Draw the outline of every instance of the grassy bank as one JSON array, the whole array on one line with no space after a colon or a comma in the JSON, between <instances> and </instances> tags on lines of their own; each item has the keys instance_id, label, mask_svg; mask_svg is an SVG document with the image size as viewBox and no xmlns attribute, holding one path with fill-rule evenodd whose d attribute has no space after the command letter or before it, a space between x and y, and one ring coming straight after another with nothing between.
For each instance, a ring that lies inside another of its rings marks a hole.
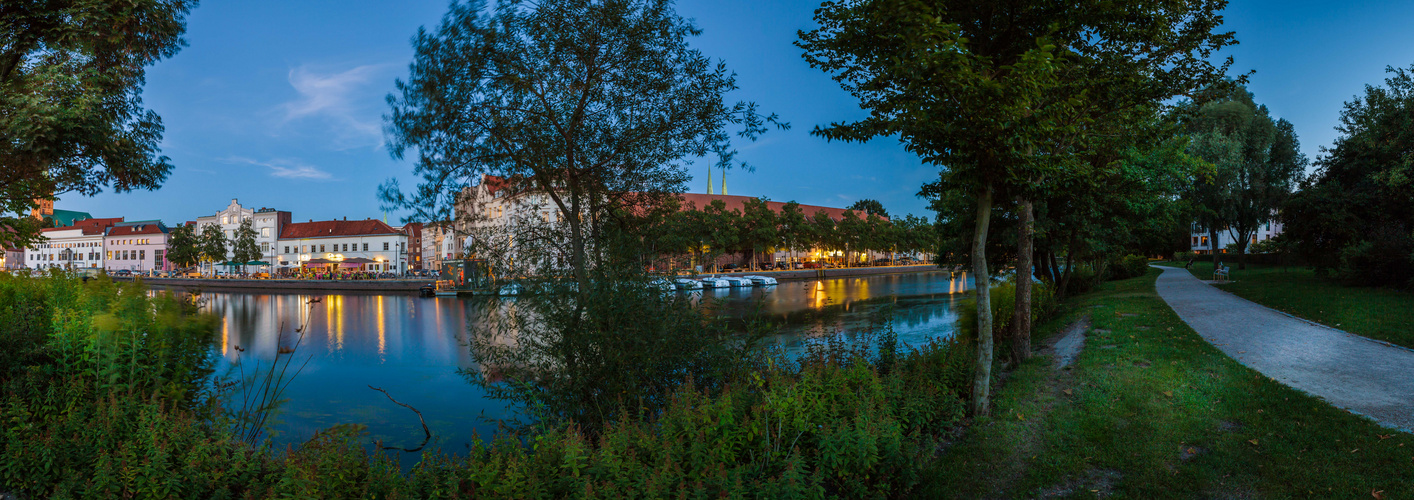
<instances>
[{"instance_id":1,"label":"grassy bank","mask_svg":"<svg viewBox=\"0 0 1414 500\"><path fill-rule=\"evenodd\" d=\"M1228 358L1189 329L1155 293L1156 269L1144 277L1102 284L1095 292L1070 301L1067 320L1089 315L1092 325L1084 349L1072 369L1055 371L1048 357L1022 364L998 392L993 416L975 421L965 437L948 448L923 491L935 497L984 498L1125 496L1134 498L1371 497L1374 491L1391 499L1414 492L1414 437L1388 430L1274 382Z\"/></svg>"},{"instance_id":2,"label":"grassy bank","mask_svg":"<svg viewBox=\"0 0 1414 500\"><path fill-rule=\"evenodd\" d=\"M1381 288L1345 286L1333 280L1317 278L1312 270L1299 267L1249 266L1246 270L1232 269L1232 281L1218 288L1255 302L1292 315L1363 336L1389 342L1414 349L1414 293ZM1195 264L1190 272L1202 279L1211 279L1211 264Z\"/></svg>"}]
</instances>

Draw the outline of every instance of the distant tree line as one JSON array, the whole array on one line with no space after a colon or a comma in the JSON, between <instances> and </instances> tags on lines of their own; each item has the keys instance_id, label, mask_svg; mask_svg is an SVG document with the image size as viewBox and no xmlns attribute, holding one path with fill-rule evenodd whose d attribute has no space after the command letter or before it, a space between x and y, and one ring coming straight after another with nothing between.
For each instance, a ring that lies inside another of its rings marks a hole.
<instances>
[{"instance_id":1,"label":"distant tree line","mask_svg":"<svg viewBox=\"0 0 1414 500\"><path fill-rule=\"evenodd\" d=\"M636 224L645 258L653 267L672 269L703 265L705 270L713 270L719 256L734 254L745 255L744 266L756 267L776 252L791 252L789 260L800 262L817 260L842 265L859 262L860 256L869 252L908 255L936 250L936 227L926 218L910 215L893 221L878 214L846 210L838 221L822 210L808 215L796 201L785 203L778 212L770 209L765 199L746 199L742 209L728 209L722 200L715 200L704 207L682 207L672 204ZM808 254L817 249L827 254L818 259ZM873 200L864 200L870 202L882 213L882 205Z\"/></svg>"}]
</instances>

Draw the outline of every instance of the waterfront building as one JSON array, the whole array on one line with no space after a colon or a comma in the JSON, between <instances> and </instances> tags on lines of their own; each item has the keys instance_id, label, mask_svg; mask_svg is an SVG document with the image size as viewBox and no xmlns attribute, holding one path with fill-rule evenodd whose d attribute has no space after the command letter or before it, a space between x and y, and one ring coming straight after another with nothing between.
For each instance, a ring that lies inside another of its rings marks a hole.
<instances>
[{"instance_id":1,"label":"waterfront building","mask_svg":"<svg viewBox=\"0 0 1414 500\"><path fill-rule=\"evenodd\" d=\"M1237 241L1237 234L1230 228L1222 228L1217 231L1217 240L1215 245L1209 241L1211 236L1208 229L1198 224L1193 224L1190 237L1191 251L1206 255L1211 254L1215 249L1220 253L1228 253L1227 247ZM1283 225L1278 220L1269 220L1258 228L1252 235L1249 244L1249 253L1252 244L1271 239L1283 231Z\"/></svg>"},{"instance_id":2,"label":"waterfront building","mask_svg":"<svg viewBox=\"0 0 1414 500\"><path fill-rule=\"evenodd\" d=\"M459 234L474 235L481 250L510 262L516 259L515 242L533 239L545 242L547 236L564 238L563 228L558 225L564 217L546 193L512 189L512 183L499 176L483 175L480 183L463 189L459 195L454 211L457 218L454 227ZM701 210L716 201L722 201L727 211L744 211L745 202L755 198L722 194L683 193L679 196L682 210ZM841 260L846 256L842 250L814 248L801 252L778 248L774 253L757 256L758 262L769 262ZM837 222L844 218L845 208L805 205L799 205L801 212L808 220L821 211ZM876 252L851 252L851 256L863 263L889 256ZM740 263L748 257L740 254L721 254L715 264ZM539 272L546 268L562 268L565 262L543 262L529 266ZM767 208L779 214L787 203L766 201ZM863 212L855 212L862 219L868 217ZM700 263L710 268L712 263Z\"/></svg>"},{"instance_id":3,"label":"waterfront building","mask_svg":"<svg viewBox=\"0 0 1414 500\"><path fill-rule=\"evenodd\" d=\"M421 254L425 269L440 270L444 260L459 258L463 251L460 238L455 237L452 223L446 221L426 224L422 228L423 237L421 243Z\"/></svg>"},{"instance_id":4,"label":"waterfront building","mask_svg":"<svg viewBox=\"0 0 1414 500\"><path fill-rule=\"evenodd\" d=\"M406 249L404 259L409 270L419 270L424 269L423 265L424 263L422 233L423 223L412 222L400 227L394 228L407 235Z\"/></svg>"},{"instance_id":5,"label":"waterfront building","mask_svg":"<svg viewBox=\"0 0 1414 500\"><path fill-rule=\"evenodd\" d=\"M103 253L104 261L103 267L109 271L126 270L141 272L156 270L161 271L170 271L173 267L166 259L170 229L158 220L120 222L109 228L103 239L104 243Z\"/></svg>"},{"instance_id":6,"label":"waterfront building","mask_svg":"<svg viewBox=\"0 0 1414 500\"><path fill-rule=\"evenodd\" d=\"M9 270L20 269L25 267L25 249L21 248L12 248L5 246L3 256L0 256L0 269Z\"/></svg>"},{"instance_id":7,"label":"waterfront building","mask_svg":"<svg viewBox=\"0 0 1414 500\"><path fill-rule=\"evenodd\" d=\"M235 232L244 220L252 220L252 226L256 233L256 245L260 251L261 257L259 261L274 263L279 255L276 245L285 225L291 223L291 213L270 208L246 208L239 204L238 200L233 198L228 206L212 215L197 218L195 232L200 234L207 225L218 225L228 241L228 259L232 254L233 245L229 243L234 237Z\"/></svg>"},{"instance_id":8,"label":"waterfront building","mask_svg":"<svg viewBox=\"0 0 1414 500\"><path fill-rule=\"evenodd\" d=\"M32 269L62 268L67 269L96 269L104 267L104 238L108 229L115 224L123 222L123 218L88 218L70 226L43 229L41 233L44 239L33 246L25 249L25 267Z\"/></svg>"},{"instance_id":9,"label":"waterfront building","mask_svg":"<svg viewBox=\"0 0 1414 500\"><path fill-rule=\"evenodd\" d=\"M349 271L402 272L407 270L408 235L377 219L351 220L345 219L284 224L276 245L277 251L275 261L281 269L303 268L324 271Z\"/></svg>"}]
</instances>

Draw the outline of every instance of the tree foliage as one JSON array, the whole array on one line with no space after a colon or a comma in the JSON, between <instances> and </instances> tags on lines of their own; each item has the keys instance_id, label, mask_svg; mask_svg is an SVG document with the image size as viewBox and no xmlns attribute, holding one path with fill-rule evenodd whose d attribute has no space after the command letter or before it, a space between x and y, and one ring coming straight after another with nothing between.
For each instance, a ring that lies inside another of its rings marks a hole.
<instances>
[{"instance_id":1,"label":"tree foliage","mask_svg":"<svg viewBox=\"0 0 1414 500\"><path fill-rule=\"evenodd\" d=\"M1252 237L1261 226L1273 220L1278 209L1300 180L1307 165L1306 157L1299 151L1299 143L1291 123L1283 119L1273 119L1265 106L1256 104L1252 94L1242 87L1236 87L1228 96L1199 105L1187 104L1185 126L1189 139L1188 153L1214 165L1211 174L1198 179L1190 195L1197 209L1198 222L1209 231L1211 241L1216 242L1217 231L1227 230L1232 236L1240 258L1246 252Z\"/></svg>"},{"instance_id":2,"label":"tree foliage","mask_svg":"<svg viewBox=\"0 0 1414 500\"><path fill-rule=\"evenodd\" d=\"M35 199L50 199L67 191L90 196L108 187L118 192L159 188L172 169L169 159L158 152L163 129L159 115L143 108L140 97L146 67L184 47L185 15L198 3L194 0L136 0L127 2L11 1L0 3L0 138L0 214L24 214L36 207ZM0 241L20 246L37 238L37 229L16 219L0 215L0 227L14 229L14 233L0 231L0 237L16 241Z\"/></svg>"},{"instance_id":3,"label":"tree foliage","mask_svg":"<svg viewBox=\"0 0 1414 500\"><path fill-rule=\"evenodd\" d=\"M180 224L171 230L168 238L166 259L180 267L188 267L194 265L202 260L199 244L199 237L195 231L196 226L187 224Z\"/></svg>"},{"instance_id":4,"label":"tree foliage","mask_svg":"<svg viewBox=\"0 0 1414 500\"><path fill-rule=\"evenodd\" d=\"M975 203L971 259L977 281L988 282L988 231L994 200L1061 190L1049 177L1076 165L1107 166L1103 158L1075 159L1076 151L1089 150L1091 141L1114 135L1116 122L1136 107L1154 106L1178 94L1211 84L1224 72L1209 61L1213 51L1234 42L1231 33L1215 33L1225 0L1155 3L1144 1L1031 2L886 0L868 2L828 1L816 12L819 29L799 33L807 62L832 74L871 114L865 119L818 128L814 132L832 140L859 141L896 134L908 149L940 168L947 183L966 193ZM979 415L988 413L992 343L989 286L978 286L978 359L972 410Z\"/></svg>"},{"instance_id":5,"label":"tree foliage","mask_svg":"<svg viewBox=\"0 0 1414 500\"><path fill-rule=\"evenodd\" d=\"M727 103L723 96L737 88L734 73L687 44L701 29L675 13L669 0L552 0L498 2L490 9L480 2L454 2L435 32L420 30L414 41L416 57L407 80L397 81L397 93L388 97L392 112L387 117L391 151L395 157L415 156L415 174L423 178L413 193L403 193L394 179L381 186L384 204L412 210L418 220L451 220L457 192L489 173L508 180L508 193L534 191L546 194L567 225L565 241L555 244L566 252L581 289L587 290L588 271L597 259L592 250L616 209L654 205L683 190L687 164L698 158L712 156L721 168L737 164L728 127L740 126L739 137L754 140L776 116L761 116L752 102Z\"/></svg>"},{"instance_id":6,"label":"tree foliage","mask_svg":"<svg viewBox=\"0 0 1414 500\"><path fill-rule=\"evenodd\" d=\"M231 244L232 250L232 260L243 264L247 262L257 261L262 255L259 248L256 243L256 233L252 225L252 219L247 218L243 220L235 231Z\"/></svg>"},{"instance_id":7,"label":"tree foliage","mask_svg":"<svg viewBox=\"0 0 1414 500\"><path fill-rule=\"evenodd\" d=\"M1388 68L1384 87L1367 85L1364 95L1346 103L1340 118L1339 137L1317 162L1318 168L1284 206L1281 219L1285 224L1284 233L1307 261L1323 271L1336 270L1343 279L1358 285L1414 286L1414 210L1414 180L1414 156L1410 149L1414 140L1414 64L1407 68Z\"/></svg>"}]
</instances>

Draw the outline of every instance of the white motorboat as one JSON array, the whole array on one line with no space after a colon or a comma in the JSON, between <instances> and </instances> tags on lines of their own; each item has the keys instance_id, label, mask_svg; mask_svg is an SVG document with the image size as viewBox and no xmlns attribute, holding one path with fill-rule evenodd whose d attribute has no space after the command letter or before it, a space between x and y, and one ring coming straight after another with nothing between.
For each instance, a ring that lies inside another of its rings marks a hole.
<instances>
[{"instance_id":1,"label":"white motorboat","mask_svg":"<svg viewBox=\"0 0 1414 500\"><path fill-rule=\"evenodd\" d=\"M750 287L755 285L752 280L741 277L731 276L720 278L727 281L728 281L731 287Z\"/></svg>"},{"instance_id":2,"label":"white motorboat","mask_svg":"<svg viewBox=\"0 0 1414 500\"><path fill-rule=\"evenodd\" d=\"M702 278L700 281L705 288L729 288L732 286L731 282L725 279L716 277L709 277L707 278Z\"/></svg>"},{"instance_id":3,"label":"white motorboat","mask_svg":"<svg viewBox=\"0 0 1414 500\"><path fill-rule=\"evenodd\" d=\"M672 280L678 290L698 290L703 288L703 283L696 280L685 278L679 278Z\"/></svg>"},{"instance_id":4,"label":"white motorboat","mask_svg":"<svg viewBox=\"0 0 1414 500\"><path fill-rule=\"evenodd\" d=\"M650 288L654 288L666 292L671 292L676 290L676 286L671 282L663 278L653 278L649 283Z\"/></svg>"},{"instance_id":5,"label":"white motorboat","mask_svg":"<svg viewBox=\"0 0 1414 500\"><path fill-rule=\"evenodd\" d=\"M519 283L510 283L498 289L498 296L516 296L521 294L522 288Z\"/></svg>"},{"instance_id":6,"label":"white motorboat","mask_svg":"<svg viewBox=\"0 0 1414 500\"><path fill-rule=\"evenodd\" d=\"M750 275L748 276L743 276L743 278L751 280L754 286L773 286L778 284L776 278L756 275Z\"/></svg>"}]
</instances>

